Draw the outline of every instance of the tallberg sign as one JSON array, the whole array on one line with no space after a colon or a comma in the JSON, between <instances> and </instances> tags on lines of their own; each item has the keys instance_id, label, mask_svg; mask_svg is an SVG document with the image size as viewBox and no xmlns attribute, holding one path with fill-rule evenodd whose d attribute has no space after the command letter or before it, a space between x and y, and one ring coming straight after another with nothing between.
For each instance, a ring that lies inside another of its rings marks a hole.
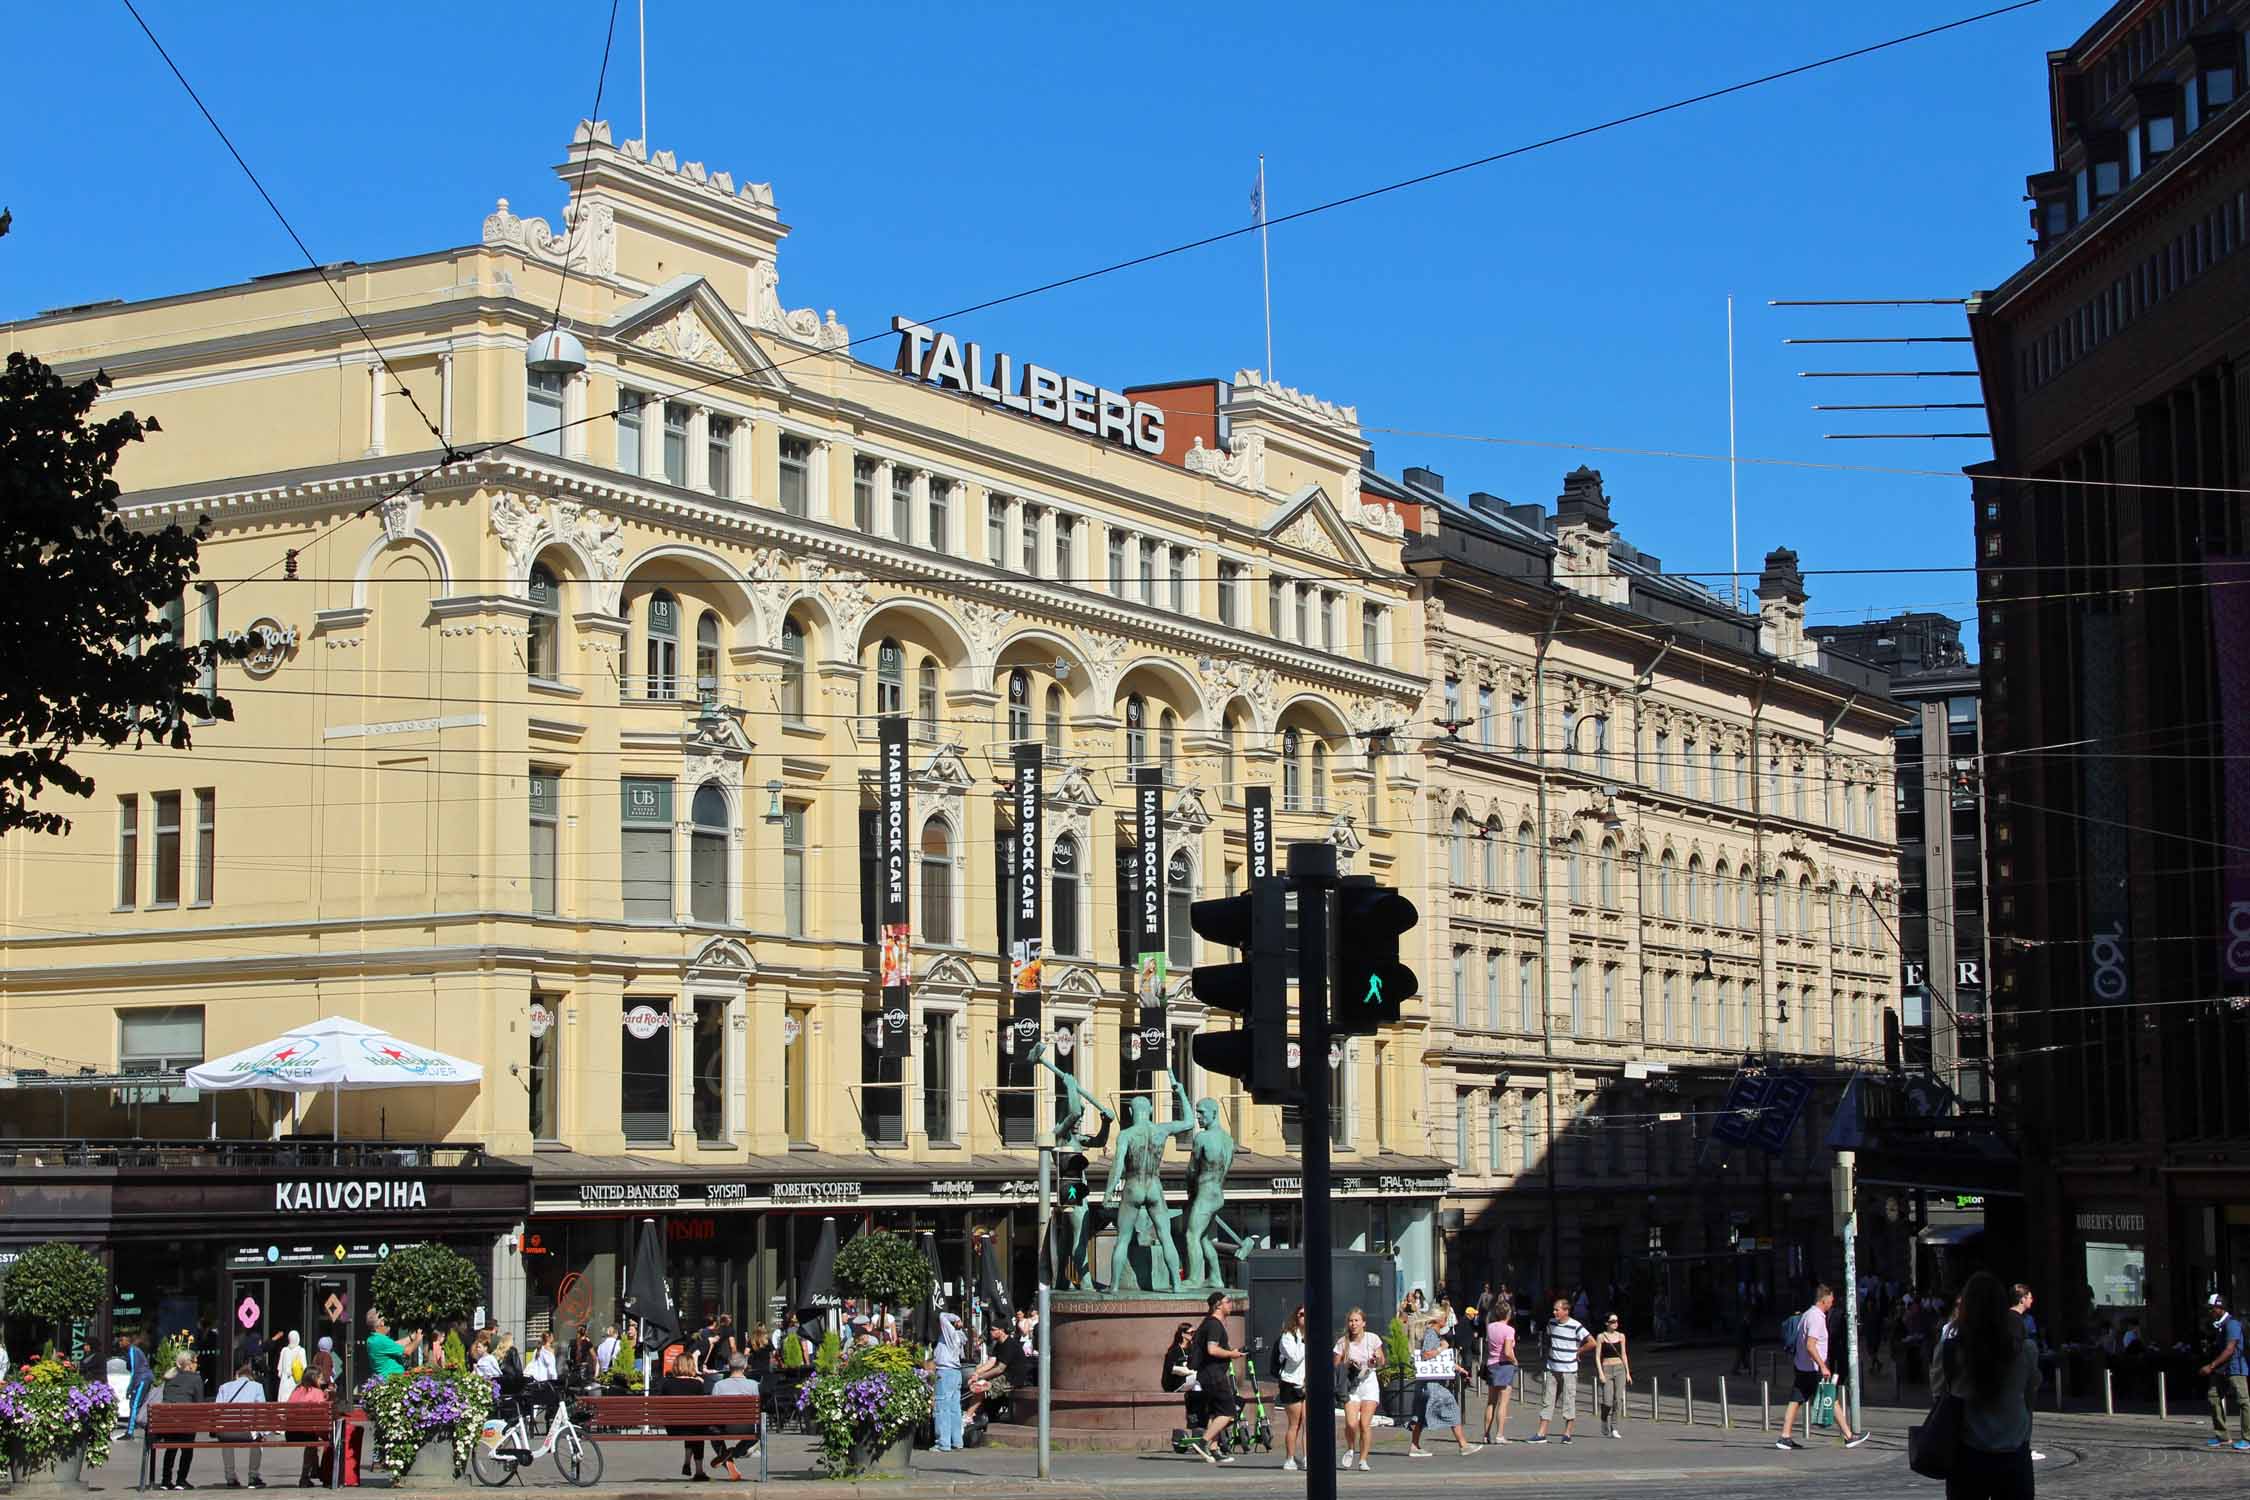
<instances>
[{"instance_id":1,"label":"tallberg sign","mask_svg":"<svg viewBox=\"0 0 2250 1500\"><path fill-rule=\"evenodd\" d=\"M973 340L964 345L949 333L941 333L901 316L892 320L900 339L897 370L939 387L973 395L994 404L1144 453L1160 457L1165 447L1165 414L1160 408L1028 362L1019 367L1013 355L998 352L991 357L989 380L980 372L987 368L982 347Z\"/></svg>"}]
</instances>

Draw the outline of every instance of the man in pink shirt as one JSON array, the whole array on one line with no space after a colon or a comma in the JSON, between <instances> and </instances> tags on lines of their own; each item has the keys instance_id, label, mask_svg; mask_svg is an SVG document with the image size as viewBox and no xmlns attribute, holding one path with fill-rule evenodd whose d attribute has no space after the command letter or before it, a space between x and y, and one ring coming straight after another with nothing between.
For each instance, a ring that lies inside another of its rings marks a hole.
<instances>
[{"instance_id":1,"label":"man in pink shirt","mask_svg":"<svg viewBox=\"0 0 2250 1500\"><path fill-rule=\"evenodd\" d=\"M1829 1344L1828 1312L1835 1302L1834 1292L1826 1283L1817 1286L1814 1303L1797 1318L1793 1350L1794 1386L1785 1411L1782 1431L1776 1447L1787 1452L1804 1447L1791 1436L1799 1407L1811 1402L1817 1395L1821 1383L1834 1377L1828 1360ZM1846 1409L1847 1402L1837 1401L1836 1420L1846 1448L1855 1448L1866 1440L1867 1433L1853 1434ZM1807 1419L1808 1431L1811 1424L1809 1412Z\"/></svg>"}]
</instances>

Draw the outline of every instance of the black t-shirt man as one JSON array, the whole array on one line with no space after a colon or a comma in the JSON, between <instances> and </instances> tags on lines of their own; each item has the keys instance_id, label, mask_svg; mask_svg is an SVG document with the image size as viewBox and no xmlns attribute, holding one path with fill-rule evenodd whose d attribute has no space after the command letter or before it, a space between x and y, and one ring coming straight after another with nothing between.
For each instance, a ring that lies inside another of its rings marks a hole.
<instances>
[{"instance_id":1,"label":"black t-shirt man","mask_svg":"<svg viewBox=\"0 0 2250 1500\"><path fill-rule=\"evenodd\" d=\"M1208 1315L1194 1332L1191 1352L1206 1416L1209 1420L1203 1446L1211 1447L1240 1408L1232 1383L1232 1363L1239 1354L1229 1342L1226 1320L1230 1302L1224 1293L1213 1293L1208 1303Z\"/></svg>"}]
</instances>

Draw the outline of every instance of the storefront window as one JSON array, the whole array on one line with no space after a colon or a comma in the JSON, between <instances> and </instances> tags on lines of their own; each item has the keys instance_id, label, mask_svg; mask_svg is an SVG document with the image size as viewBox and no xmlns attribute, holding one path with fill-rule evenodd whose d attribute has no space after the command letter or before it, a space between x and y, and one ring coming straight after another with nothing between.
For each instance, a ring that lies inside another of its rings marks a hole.
<instances>
[{"instance_id":1,"label":"storefront window","mask_svg":"<svg viewBox=\"0 0 2250 1500\"><path fill-rule=\"evenodd\" d=\"M670 1145L671 1068L670 999L627 996L623 1000L623 1033L621 1056L621 1125L628 1144Z\"/></svg>"},{"instance_id":2,"label":"storefront window","mask_svg":"<svg viewBox=\"0 0 2250 1500\"><path fill-rule=\"evenodd\" d=\"M879 1014L871 1008L862 1014L860 1048L862 1057L860 1103L865 1141L871 1146L904 1144L904 1057L897 1052L887 1054L873 1035Z\"/></svg>"},{"instance_id":3,"label":"storefront window","mask_svg":"<svg viewBox=\"0 0 2250 1500\"><path fill-rule=\"evenodd\" d=\"M694 1125L699 1143L721 1144L728 1138L726 1118L727 1106L726 1027L728 1004L724 999L701 998L696 1001L693 1055L693 1097Z\"/></svg>"}]
</instances>

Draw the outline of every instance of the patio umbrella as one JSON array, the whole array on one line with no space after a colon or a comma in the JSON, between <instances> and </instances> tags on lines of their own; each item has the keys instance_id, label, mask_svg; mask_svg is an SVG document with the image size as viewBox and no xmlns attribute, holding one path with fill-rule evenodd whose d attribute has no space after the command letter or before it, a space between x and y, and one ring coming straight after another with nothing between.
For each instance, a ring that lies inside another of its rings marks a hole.
<instances>
[{"instance_id":1,"label":"patio umbrella","mask_svg":"<svg viewBox=\"0 0 2250 1500\"><path fill-rule=\"evenodd\" d=\"M833 1288L834 1268L839 1248L837 1222L833 1216L824 1216L813 1251L800 1273L797 1298L800 1310L834 1306L837 1301Z\"/></svg>"},{"instance_id":2,"label":"patio umbrella","mask_svg":"<svg viewBox=\"0 0 2250 1500\"><path fill-rule=\"evenodd\" d=\"M913 1318L913 1334L916 1341L926 1346L935 1346L940 1330L939 1315L944 1305L944 1276L934 1232L924 1231L919 1236L921 1253L931 1273L931 1289Z\"/></svg>"},{"instance_id":3,"label":"patio umbrella","mask_svg":"<svg viewBox=\"0 0 2250 1500\"><path fill-rule=\"evenodd\" d=\"M626 1304L628 1312L640 1322L641 1334L638 1348L644 1353L659 1352L668 1344L678 1339L682 1331L665 1276L664 1246L655 1219L643 1219L638 1233L628 1280Z\"/></svg>"},{"instance_id":4,"label":"patio umbrella","mask_svg":"<svg viewBox=\"0 0 2250 1500\"><path fill-rule=\"evenodd\" d=\"M423 1086L477 1085L483 1078L482 1066L400 1039L379 1028L342 1017L328 1017L293 1030L274 1040L194 1066L185 1073L188 1086L201 1090L267 1090L297 1094L330 1092L340 1131L339 1092Z\"/></svg>"},{"instance_id":5,"label":"patio umbrella","mask_svg":"<svg viewBox=\"0 0 2250 1500\"><path fill-rule=\"evenodd\" d=\"M985 1308L986 1326L1013 1324L1013 1310L999 1262L994 1237L988 1236L983 1240L978 1276L979 1294Z\"/></svg>"}]
</instances>

